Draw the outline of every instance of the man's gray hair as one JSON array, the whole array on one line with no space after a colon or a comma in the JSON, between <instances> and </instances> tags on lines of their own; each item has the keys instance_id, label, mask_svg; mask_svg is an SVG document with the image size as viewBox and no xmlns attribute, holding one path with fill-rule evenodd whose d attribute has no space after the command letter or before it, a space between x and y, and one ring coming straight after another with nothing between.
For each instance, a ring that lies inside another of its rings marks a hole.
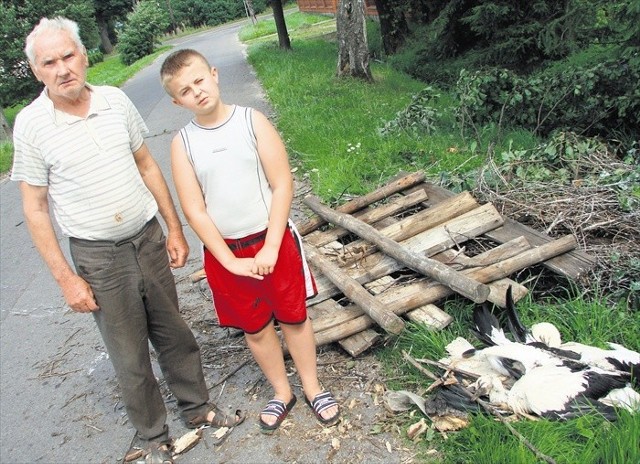
<instances>
[{"instance_id":1,"label":"man's gray hair","mask_svg":"<svg viewBox=\"0 0 640 464\"><path fill-rule=\"evenodd\" d=\"M35 64L35 58L36 60L34 45L37 38L43 31L64 31L68 32L73 41L77 44L79 50L84 53L86 51L79 34L79 26L75 21L59 16L52 19L46 18L42 18L27 37L24 51L30 63Z\"/></svg>"}]
</instances>

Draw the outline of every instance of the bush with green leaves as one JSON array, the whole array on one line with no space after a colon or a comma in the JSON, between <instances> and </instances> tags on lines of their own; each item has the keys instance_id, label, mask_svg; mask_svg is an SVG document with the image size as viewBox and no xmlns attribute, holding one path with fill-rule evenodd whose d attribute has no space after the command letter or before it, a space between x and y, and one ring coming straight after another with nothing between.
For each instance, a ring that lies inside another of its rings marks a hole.
<instances>
[{"instance_id":1,"label":"bush with green leaves","mask_svg":"<svg viewBox=\"0 0 640 464\"><path fill-rule=\"evenodd\" d=\"M640 138L640 88L637 84L640 80L640 63L615 57L604 62L588 67L558 65L525 78L507 69L492 68L472 72L465 70L461 72L456 87L456 92L459 99L458 118L463 127L468 124L476 126L492 123L510 127L522 127L545 137L558 130L570 130L581 134L625 141L627 146Z\"/></svg>"},{"instance_id":2,"label":"bush with green leaves","mask_svg":"<svg viewBox=\"0 0 640 464\"><path fill-rule=\"evenodd\" d=\"M235 0L212 0L205 2L198 0L171 0L171 6L175 20L180 27L194 27L211 26L225 23L246 16L244 2ZM252 4L256 14L263 12L266 8L267 4L266 0L253 0Z\"/></svg>"},{"instance_id":3,"label":"bush with green leaves","mask_svg":"<svg viewBox=\"0 0 640 464\"><path fill-rule=\"evenodd\" d=\"M436 127L436 124L441 115L432 105L440 96L433 87L428 86L412 97L411 101L407 107L398 112L393 120L387 122L380 130L381 135L391 135L399 131L403 131L415 136L427 135L433 133Z\"/></svg>"},{"instance_id":4,"label":"bush with green leaves","mask_svg":"<svg viewBox=\"0 0 640 464\"><path fill-rule=\"evenodd\" d=\"M96 49L87 50L87 53L89 62L89 66L92 66L103 61L104 59L104 55L102 51L98 48L94 48Z\"/></svg>"},{"instance_id":5,"label":"bush with green leaves","mask_svg":"<svg viewBox=\"0 0 640 464\"><path fill-rule=\"evenodd\" d=\"M118 49L121 61L126 65L130 65L139 59L152 53L158 40L167 29L170 23L168 13L154 0L142 0L127 17L126 23L118 36Z\"/></svg>"}]
</instances>

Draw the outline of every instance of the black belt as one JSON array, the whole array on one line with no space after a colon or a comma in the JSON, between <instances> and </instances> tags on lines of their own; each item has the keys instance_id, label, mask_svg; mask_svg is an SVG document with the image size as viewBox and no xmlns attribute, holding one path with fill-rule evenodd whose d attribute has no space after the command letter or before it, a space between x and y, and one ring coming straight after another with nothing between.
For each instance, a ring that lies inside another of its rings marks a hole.
<instances>
[{"instance_id":1,"label":"black belt","mask_svg":"<svg viewBox=\"0 0 640 464\"><path fill-rule=\"evenodd\" d=\"M232 241L233 242L226 242L232 252L239 249L243 249L260 242L264 240L267 234L266 230L252 237L245 240L241 239Z\"/></svg>"}]
</instances>

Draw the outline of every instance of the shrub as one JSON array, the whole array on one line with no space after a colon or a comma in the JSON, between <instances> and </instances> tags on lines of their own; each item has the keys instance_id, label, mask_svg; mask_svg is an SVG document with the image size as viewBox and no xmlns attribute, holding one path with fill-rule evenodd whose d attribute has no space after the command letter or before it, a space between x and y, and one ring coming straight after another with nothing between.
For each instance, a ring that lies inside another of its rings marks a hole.
<instances>
[{"instance_id":1,"label":"shrub","mask_svg":"<svg viewBox=\"0 0 640 464\"><path fill-rule=\"evenodd\" d=\"M481 125L491 122L512 127L520 127L534 131L538 135L547 136L556 130L571 130L584 135L626 140L629 147L631 142L640 139L640 92L637 83L640 79L640 63L617 58L613 58L589 67L556 66L524 78L506 69L486 69L473 72L461 71L456 87L456 92L459 99L458 118L463 127L468 124Z\"/></svg>"},{"instance_id":2,"label":"shrub","mask_svg":"<svg viewBox=\"0 0 640 464\"><path fill-rule=\"evenodd\" d=\"M118 49L121 61L126 65L130 65L139 59L152 53L159 37L166 31L170 23L167 13L153 0L144 0L137 4L134 10L127 15L127 20L123 28L118 37Z\"/></svg>"},{"instance_id":3,"label":"shrub","mask_svg":"<svg viewBox=\"0 0 640 464\"><path fill-rule=\"evenodd\" d=\"M103 61L104 59L104 55L102 51L100 49L96 48L97 49L92 49L87 51L89 63L89 66L92 66Z\"/></svg>"}]
</instances>

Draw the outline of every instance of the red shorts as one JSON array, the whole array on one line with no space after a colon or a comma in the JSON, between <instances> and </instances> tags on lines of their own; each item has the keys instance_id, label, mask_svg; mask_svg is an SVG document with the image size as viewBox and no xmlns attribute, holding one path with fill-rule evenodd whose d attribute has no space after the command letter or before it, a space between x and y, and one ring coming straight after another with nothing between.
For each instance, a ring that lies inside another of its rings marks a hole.
<instances>
[{"instance_id":1,"label":"red shorts","mask_svg":"<svg viewBox=\"0 0 640 464\"><path fill-rule=\"evenodd\" d=\"M287 229L283 237L274 271L260 280L249 277L235 275L224 268L205 247L204 254L204 267L212 293L214 306L220 326L238 328L247 333L256 333L263 329L272 319L284 324L300 324L307 320L306 299L317 294L316 284L304 258L299 237ZM243 258L254 257L263 246L266 233L264 231L239 239L226 240L235 256Z\"/></svg>"}]
</instances>

